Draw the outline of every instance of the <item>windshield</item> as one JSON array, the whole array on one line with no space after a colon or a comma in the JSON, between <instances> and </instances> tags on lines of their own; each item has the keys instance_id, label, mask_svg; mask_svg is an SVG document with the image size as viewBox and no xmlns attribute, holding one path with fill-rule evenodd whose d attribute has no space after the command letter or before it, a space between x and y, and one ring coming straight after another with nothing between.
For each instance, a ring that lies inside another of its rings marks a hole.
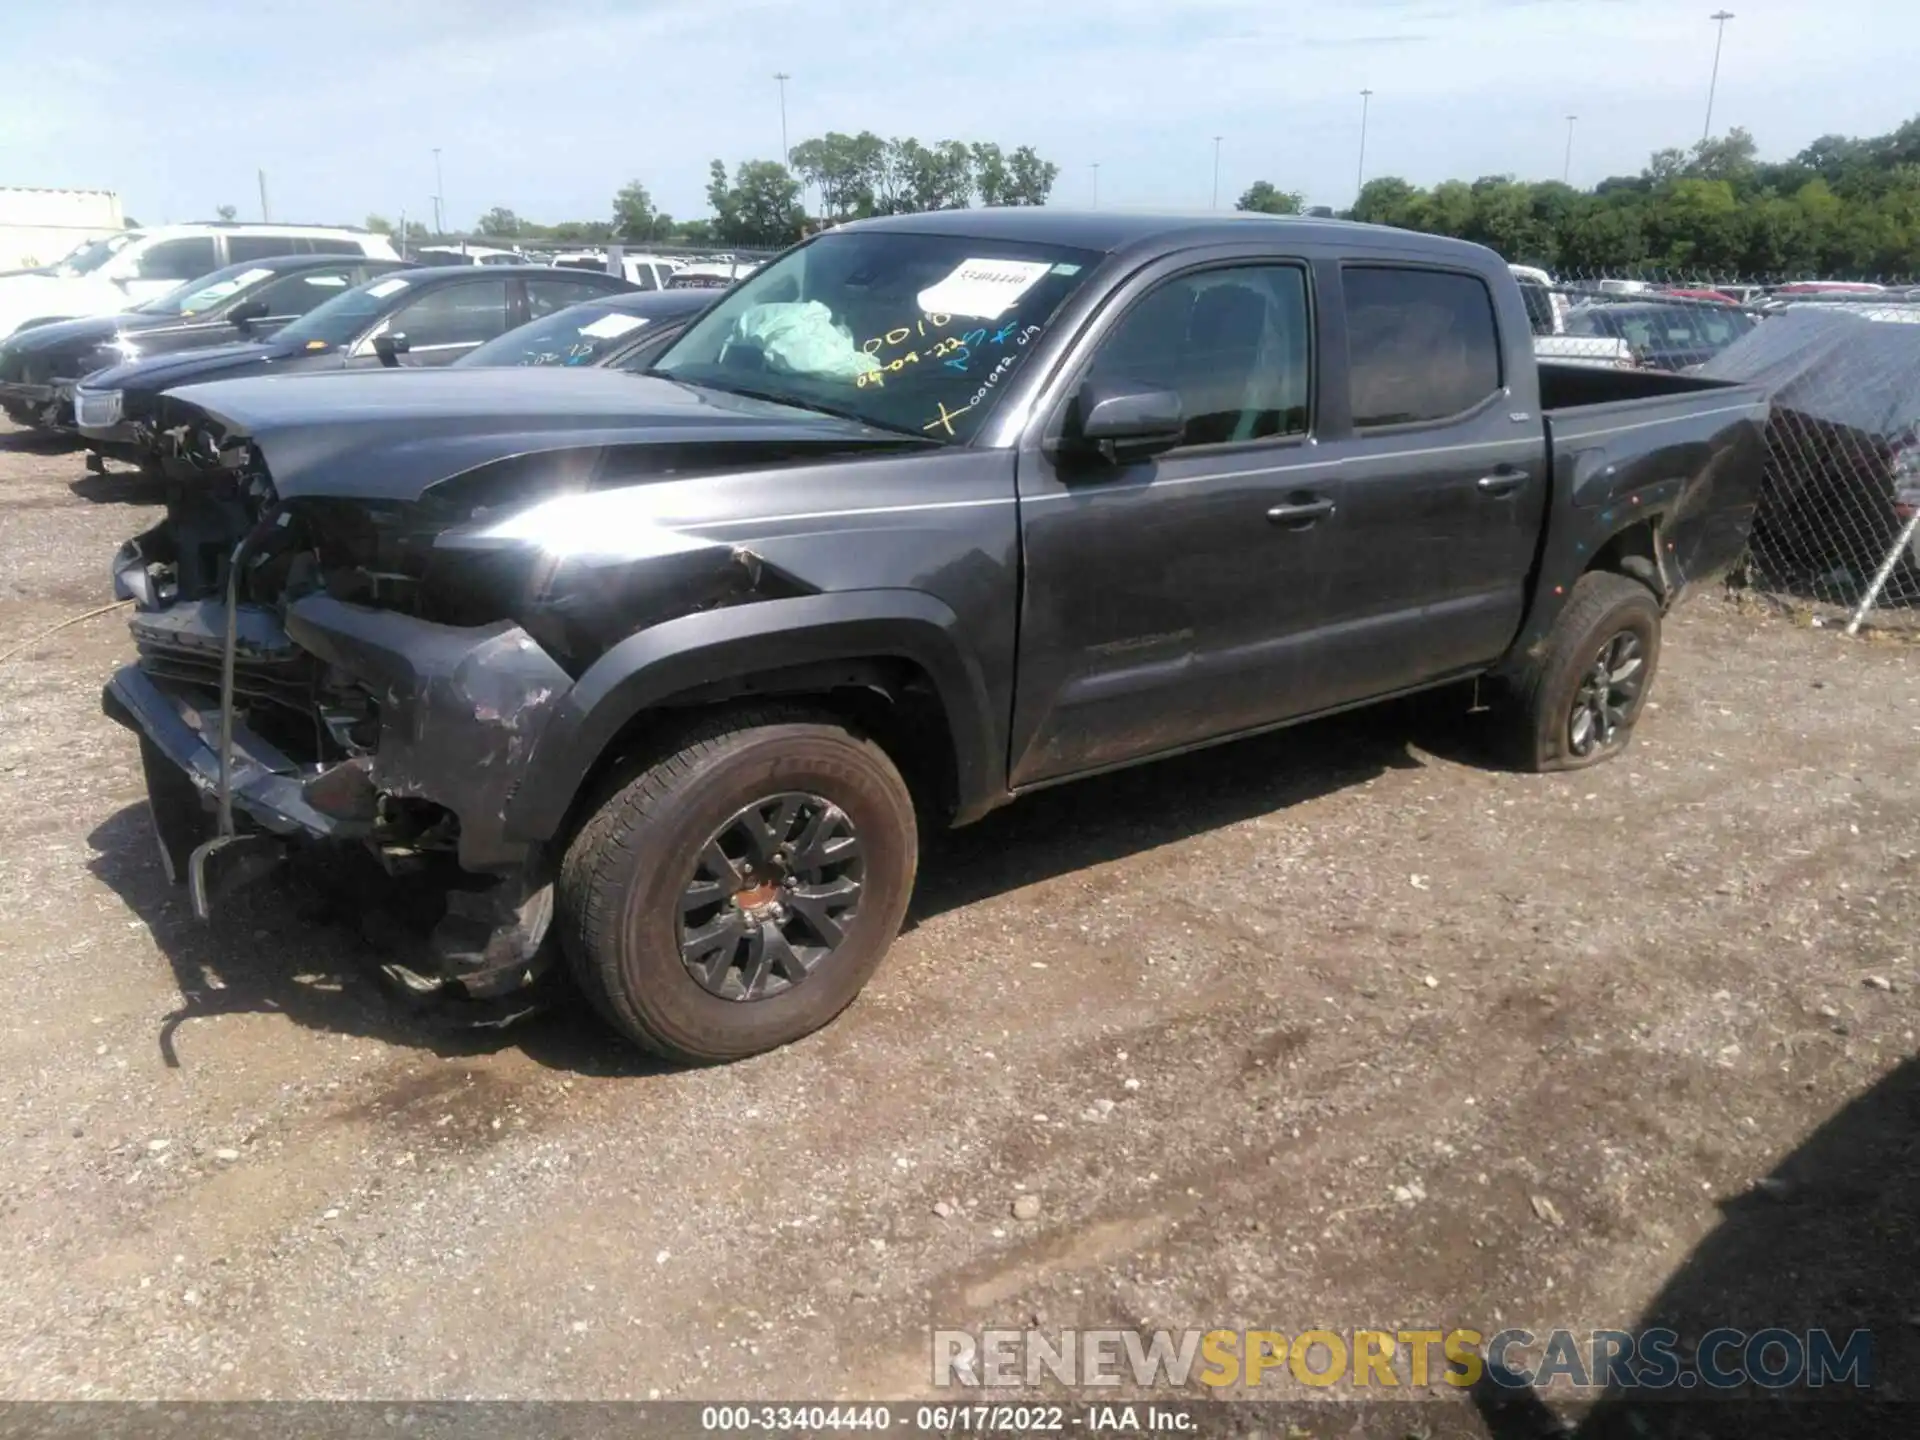
<instances>
[{"instance_id":1,"label":"windshield","mask_svg":"<svg viewBox=\"0 0 1920 1440\"><path fill-rule=\"evenodd\" d=\"M700 386L789 403L948 443L965 443L977 433L1010 378L1059 308L1101 260L1096 252L1044 245L885 231L850 231L827 234L753 273L690 327L649 372Z\"/></svg>"},{"instance_id":2,"label":"windshield","mask_svg":"<svg viewBox=\"0 0 1920 1440\"><path fill-rule=\"evenodd\" d=\"M114 255L140 237L139 232L124 232L84 244L59 261L53 268L56 274L67 277L89 274L105 265Z\"/></svg>"},{"instance_id":3,"label":"windshield","mask_svg":"<svg viewBox=\"0 0 1920 1440\"><path fill-rule=\"evenodd\" d=\"M275 343L287 343L311 350L325 349L351 342L375 319L397 304L395 297L409 288L410 282L399 275L389 275L348 290L323 303L278 332Z\"/></svg>"},{"instance_id":4,"label":"windshield","mask_svg":"<svg viewBox=\"0 0 1920 1440\"><path fill-rule=\"evenodd\" d=\"M625 313L605 302L591 301L577 304L494 338L457 362L460 366L521 366L586 365L638 335L652 323L648 317Z\"/></svg>"},{"instance_id":5,"label":"windshield","mask_svg":"<svg viewBox=\"0 0 1920 1440\"><path fill-rule=\"evenodd\" d=\"M273 275L274 271L254 265L238 264L188 282L160 296L133 307L138 314L189 317L198 314Z\"/></svg>"}]
</instances>

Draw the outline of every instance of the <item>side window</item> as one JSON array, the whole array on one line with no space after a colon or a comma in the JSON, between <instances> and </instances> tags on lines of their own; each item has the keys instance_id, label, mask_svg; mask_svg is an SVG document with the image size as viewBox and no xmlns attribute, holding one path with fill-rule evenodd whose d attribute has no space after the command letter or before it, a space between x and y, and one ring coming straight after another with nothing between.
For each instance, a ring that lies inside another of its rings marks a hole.
<instances>
[{"instance_id":1,"label":"side window","mask_svg":"<svg viewBox=\"0 0 1920 1440\"><path fill-rule=\"evenodd\" d=\"M1089 380L1122 380L1179 394L1186 419L1182 445L1204 445L1305 434L1308 429L1310 324L1305 273L1301 267L1276 264L1201 271L1167 280L1134 306L1102 343L1089 371Z\"/></svg>"},{"instance_id":2,"label":"side window","mask_svg":"<svg viewBox=\"0 0 1920 1440\"><path fill-rule=\"evenodd\" d=\"M219 267L214 238L207 236L162 241L147 249L139 259L138 278L145 280L166 280L182 282L199 278Z\"/></svg>"},{"instance_id":3,"label":"side window","mask_svg":"<svg viewBox=\"0 0 1920 1440\"><path fill-rule=\"evenodd\" d=\"M263 287L253 299L267 305L266 315L273 317L289 317L303 315L319 304L341 293L354 283L348 267L328 268L300 271Z\"/></svg>"},{"instance_id":4,"label":"side window","mask_svg":"<svg viewBox=\"0 0 1920 1440\"><path fill-rule=\"evenodd\" d=\"M1348 315L1350 382L1354 424L1359 428L1448 419L1471 409L1501 389L1501 356L1491 293L1480 278L1466 274L1382 267L1352 266L1343 270L1343 287Z\"/></svg>"},{"instance_id":5,"label":"side window","mask_svg":"<svg viewBox=\"0 0 1920 1440\"><path fill-rule=\"evenodd\" d=\"M325 255L363 255L365 249L359 244L350 240L322 237L312 237L303 241L302 253L311 253Z\"/></svg>"},{"instance_id":6,"label":"side window","mask_svg":"<svg viewBox=\"0 0 1920 1440\"><path fill-rule=\"evenodd\" d=\"M248 235L230 235L226 238L230 263L248 262L267 258L305 252L297 250L295 240L291 237Z\"/></svg>"},{"instance_id":7,"label":"side window","mask_svg":"<svg viewBox=\"0 0 1920 1440\"><path fill-rule=\"evenodd\" d=\"M474 346L503 333L507 327L507 284L505 278L454 282L432 290L396 314L387 328L390 333L405 333L413 352L445 346Z\"/></svg>"},{"instance_id":8,"label":"side window","mask_svg":"<svg viewBox=\"0 0 1920 1440\"><path fill-rule=\"evenodd\" d=\"M605 295L607 291L602 287L573 279L536 277L526 280L529 308L529 318L537 319L574 304Z\"/></svg>"},{"instance_id":9,"label":"side window","mask_svg":"<svg viewBox=\"0 0 1920 1440\"><path fill-rule=\"evenodd\" d=\"M1528 316L1532 333L1538 337L1555 334L1555 319L1552 295L1547 288L1534 281L1521 280L1519 286Z\"/></svg>"}]
</instances>

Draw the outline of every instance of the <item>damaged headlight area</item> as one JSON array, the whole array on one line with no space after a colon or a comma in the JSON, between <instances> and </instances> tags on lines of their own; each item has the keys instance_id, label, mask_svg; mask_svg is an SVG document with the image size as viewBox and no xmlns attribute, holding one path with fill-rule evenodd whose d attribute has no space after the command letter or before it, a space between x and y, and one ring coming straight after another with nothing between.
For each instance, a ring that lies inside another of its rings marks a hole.
<instances>
[{"instance_id":1,"label":"damaged headlight area","mask_svg":"<svg viewBox=\"0 0 1920 1440\"><path fill-rule=\"evenodd\" d=\"M161 847L173 874L201 877L215 843L233 835L363 844L391 871L446 871L454 901L434 937L427 984L452 980L474 996L527 979L550 909L548 863L539 846L508 835L505 816L536 741L578 677L598 656L635 631L690 612L796 590L746 550L666 531L614 547L554 545L550 527L566 523L493 477L441 486L407 502L320 495L279 496L259 448L208 418L181 427L166 519L124 545L112 564L115 595L136 602L130 625L139 660L112 677L103 700L109 715L141 734ZM196 909L206 910L218 887L195 884Z\"/></svg>"}]
</instances>

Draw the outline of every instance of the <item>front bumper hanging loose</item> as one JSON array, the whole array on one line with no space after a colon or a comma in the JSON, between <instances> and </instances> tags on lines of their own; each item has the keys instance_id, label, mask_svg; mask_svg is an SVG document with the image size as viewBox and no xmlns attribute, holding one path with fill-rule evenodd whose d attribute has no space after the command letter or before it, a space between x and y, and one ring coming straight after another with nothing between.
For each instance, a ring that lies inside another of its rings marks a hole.
<instances>
[{"instance_id":1,"label":"front bumper hanging loose","mask_svg":"<svg viewBox=\"0 0 1920 1440\"><path fill-rule=\"evenodd\" d=\"M505 835L505 809L523 775L534 742L572 682L566 672L518 626L452 627L314 595L289 605L284 634L320 663L361 682L379 705L379 743L371 754L326 764L297 760L247 726L243 698L224 708L213 691L156 677L135 664L112 675L102 695L107 715L143 737L143 753L184 779L192 789L148 780L157 826L170 868L193 872L192 851L221 836L222 732L227 731L226 801L250 834L277 842L299 839L340 842L375 841L380 798L428 800L455 815L459 865L470 873L522 874L533 860L533 846ZM223 637L222 687L231 691L234 638ZM263 617L242 606L256 630Z\"/></svg>"}]
</instances>

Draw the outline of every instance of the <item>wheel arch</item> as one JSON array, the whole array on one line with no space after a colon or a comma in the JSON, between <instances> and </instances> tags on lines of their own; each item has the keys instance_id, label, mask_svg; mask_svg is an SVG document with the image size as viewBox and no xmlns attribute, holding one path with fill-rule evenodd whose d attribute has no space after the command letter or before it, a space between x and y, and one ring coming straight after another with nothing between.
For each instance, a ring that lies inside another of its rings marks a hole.
<instances>
[{"instance_id":1,"label":"wheel arch","mask_svg":"<svg viewBox=\"0 0 1920 1440\"><path fill-rule=\"evenodd\" d=\"M1006 799L1003 726L995 723L979 664L959 639L957 616L939 599L918 591L888 590L831 593L768 601L685 616L639 632L613 647L581 676L534 745L522 780L508 804L505 828L516 837L545 843L560 834L606 768L645 744L652 731L691 709L776 697L812 697L872 733L923 797L932 797L956 824L975 818Z\"/></svg>"}]
</instances>

